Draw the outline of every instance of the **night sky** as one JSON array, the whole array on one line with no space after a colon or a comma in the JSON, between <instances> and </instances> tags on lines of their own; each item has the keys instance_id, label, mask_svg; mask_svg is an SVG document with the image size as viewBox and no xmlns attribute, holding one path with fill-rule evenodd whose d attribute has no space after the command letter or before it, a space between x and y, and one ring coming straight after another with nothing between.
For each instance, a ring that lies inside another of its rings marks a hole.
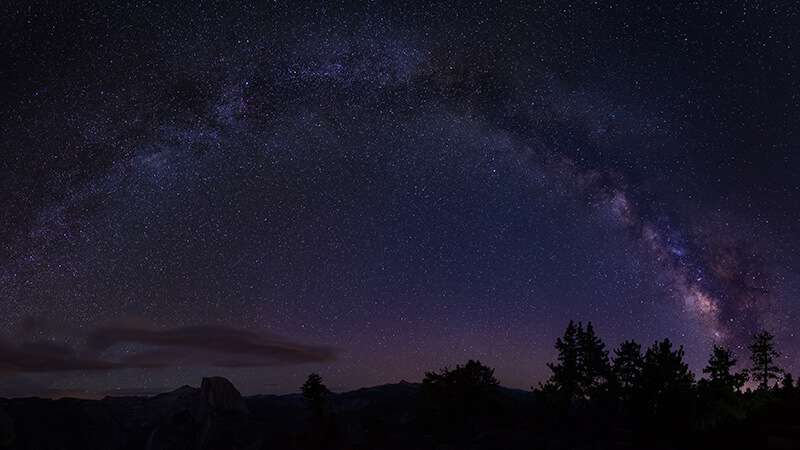
<instances>
[{"instance_id":1,"label":"night sky","mask_svg":"<svg viewBox=\"0 0 800 450\"><path fill-rule=\"evenodd\" d=\"M699 373L715 341L734 348L743 363L751 334L764 328L774 332L784 368L800 373L800 232L800 6L791 2L730 2L723 8L680 2L412 2L306 3L284 0L262 5L205 2L191 6L144 1L118 5L11 2L0 5L0 327L0 396L119 395L170 390L209 375L227 376L246 394L295 392L310 371L318 371L333 391L421 378L426 371L476 358L493 367L502 385L527 388L546 378L555 340L570 319L592 322L610 347L629 337L646 344L665 337L684 345L690 366Z\"/></svg>"}]
</instances>

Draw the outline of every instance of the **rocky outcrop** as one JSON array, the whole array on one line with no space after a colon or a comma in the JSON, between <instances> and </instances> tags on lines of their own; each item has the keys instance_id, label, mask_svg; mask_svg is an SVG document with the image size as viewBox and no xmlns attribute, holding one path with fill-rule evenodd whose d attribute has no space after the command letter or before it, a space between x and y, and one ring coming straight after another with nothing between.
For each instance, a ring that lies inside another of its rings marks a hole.
<instances>
[{"instance_id":1,"label":"rocky outcrop","mask_svg":"<svg viewBox=\"0 0 800 450\"><path fill-rule=\"evenodd\" d=\"M203 378L200 390L192 388L184 388L158 400L169 404L171 414L154 428L147 441L147 450L247 450L261 448L261 432L251 419L245 402L240 393L230 381L221 377Z\"/></svg>"},{"instance_id":2,"label":"rocky outcrop","mask_svg":"<svg viewBox=\"0 0 800 450\"><path fill-rule=\"evenodd\" d=\"M202 379L201 391L207 405L214 410L219 411L247 414L248 412L247 406L240 393L230 381L222 377L210 377Z\"/></svg>"}]
</instances>

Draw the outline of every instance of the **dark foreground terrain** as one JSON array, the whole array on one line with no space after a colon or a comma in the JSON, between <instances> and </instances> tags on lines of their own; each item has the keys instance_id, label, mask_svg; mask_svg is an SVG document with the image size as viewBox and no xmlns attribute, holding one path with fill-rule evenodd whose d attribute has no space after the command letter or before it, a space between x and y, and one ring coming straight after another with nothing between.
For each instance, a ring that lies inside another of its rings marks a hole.
<instances>
[{"instance_id":1,"label":"dark foreground terrain","mask_svg":"<svg viewBox=\"0 0 800 450\"><path fill-rule=\"evenodd\" d=\"M100 400L59 399L51 400L32 398L0 400L0 448L41 450L72 449L90 450L133 449L165 450L190 449L413 449L541 449L740 448L800 449L800 408L792 402L772 405L762 414L731 426L722 426L706 432L679 429L643 432L635 430L611 411L589 405L574 405L563 411L553 409L534 393L498 387L491 401L469 415L450 410L431 408L422 398L421 385L404 382L331 395L325 418L315 418L301 394L241 397L235 387L224 378L205 378L200 388L186 386L154 397L110 397Z\"/></svg>"}]
</instances>

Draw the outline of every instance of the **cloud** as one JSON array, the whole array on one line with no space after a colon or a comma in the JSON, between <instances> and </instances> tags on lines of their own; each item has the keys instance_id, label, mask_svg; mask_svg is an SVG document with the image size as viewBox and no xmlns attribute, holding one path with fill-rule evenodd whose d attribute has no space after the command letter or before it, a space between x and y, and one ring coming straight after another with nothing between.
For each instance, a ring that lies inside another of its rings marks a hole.
<instances>
[{"instance_id":1,"label":"cloud","mask_svg":"<svg viewBox=\"0 0 800 450\"><path fill-rule=\"evenodd\" d=\"M212 362L214 366L231 367L247 367L332 361L335 357L335 350L329 347L298 344L276 336L267 334L260 334L245 330L227 327L210 325L195 326L167 329L152 329L133 327L109 327L99 328L90 333L88 339L89 348L99 351L108 350L116 345L131 344L146 346L150 349L125 358L129 363L156 366L165 365L174 360L185 362Z\"/></svg>"},{"instance_id":2,"label":"cloud","mask_svg":"<svg viewBox=\"0 0 800 450\"><path fill-rule=\"evenodd\" d=\"M16 344L0 338L0 374L45 373L72 371L105 371L127 369L165 368L179 366L238 367L261 367L320 362L329 362L335 360L337 351L333 347L307 345L294 342L269 334L262 334L231 327L208 325L162 329L126 326L118 327L99 327L89 331L85 348L78 349L67 344L44 340Z\"/></svg>"},{"instance_id":3,"label":"cloud","mask_svg":"<svg viewBox=\"0 0 800 450\"><path fill-rule=\"evenodd\" d=\"M65 344L61 344L45 341L26 342L18 345L5 341L0 340L0 373L43 372L55 372L79 370L84 371L108 370L118 367L115 363L77 354L73 348Z\"/></svg>"}]
</instances>

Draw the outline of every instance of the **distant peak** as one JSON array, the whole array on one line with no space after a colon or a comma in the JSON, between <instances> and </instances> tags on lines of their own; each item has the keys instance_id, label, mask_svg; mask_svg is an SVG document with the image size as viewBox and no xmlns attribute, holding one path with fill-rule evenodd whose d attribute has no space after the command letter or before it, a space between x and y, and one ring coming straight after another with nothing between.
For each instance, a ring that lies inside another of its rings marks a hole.
<instances>
[{"instance_id":1,"label":"distant peak","mask_svg":"<svg viewBox=\"0 0 800 450\"><path fill-rule=\"evenodd\" d=\"M201 388L202 394L208 405L219 410L235 411L243 413L247 413L248 409L240 393L232 383L227 379L223 377L209 377L202 379Z\"/></svg>"}]
</instances>

